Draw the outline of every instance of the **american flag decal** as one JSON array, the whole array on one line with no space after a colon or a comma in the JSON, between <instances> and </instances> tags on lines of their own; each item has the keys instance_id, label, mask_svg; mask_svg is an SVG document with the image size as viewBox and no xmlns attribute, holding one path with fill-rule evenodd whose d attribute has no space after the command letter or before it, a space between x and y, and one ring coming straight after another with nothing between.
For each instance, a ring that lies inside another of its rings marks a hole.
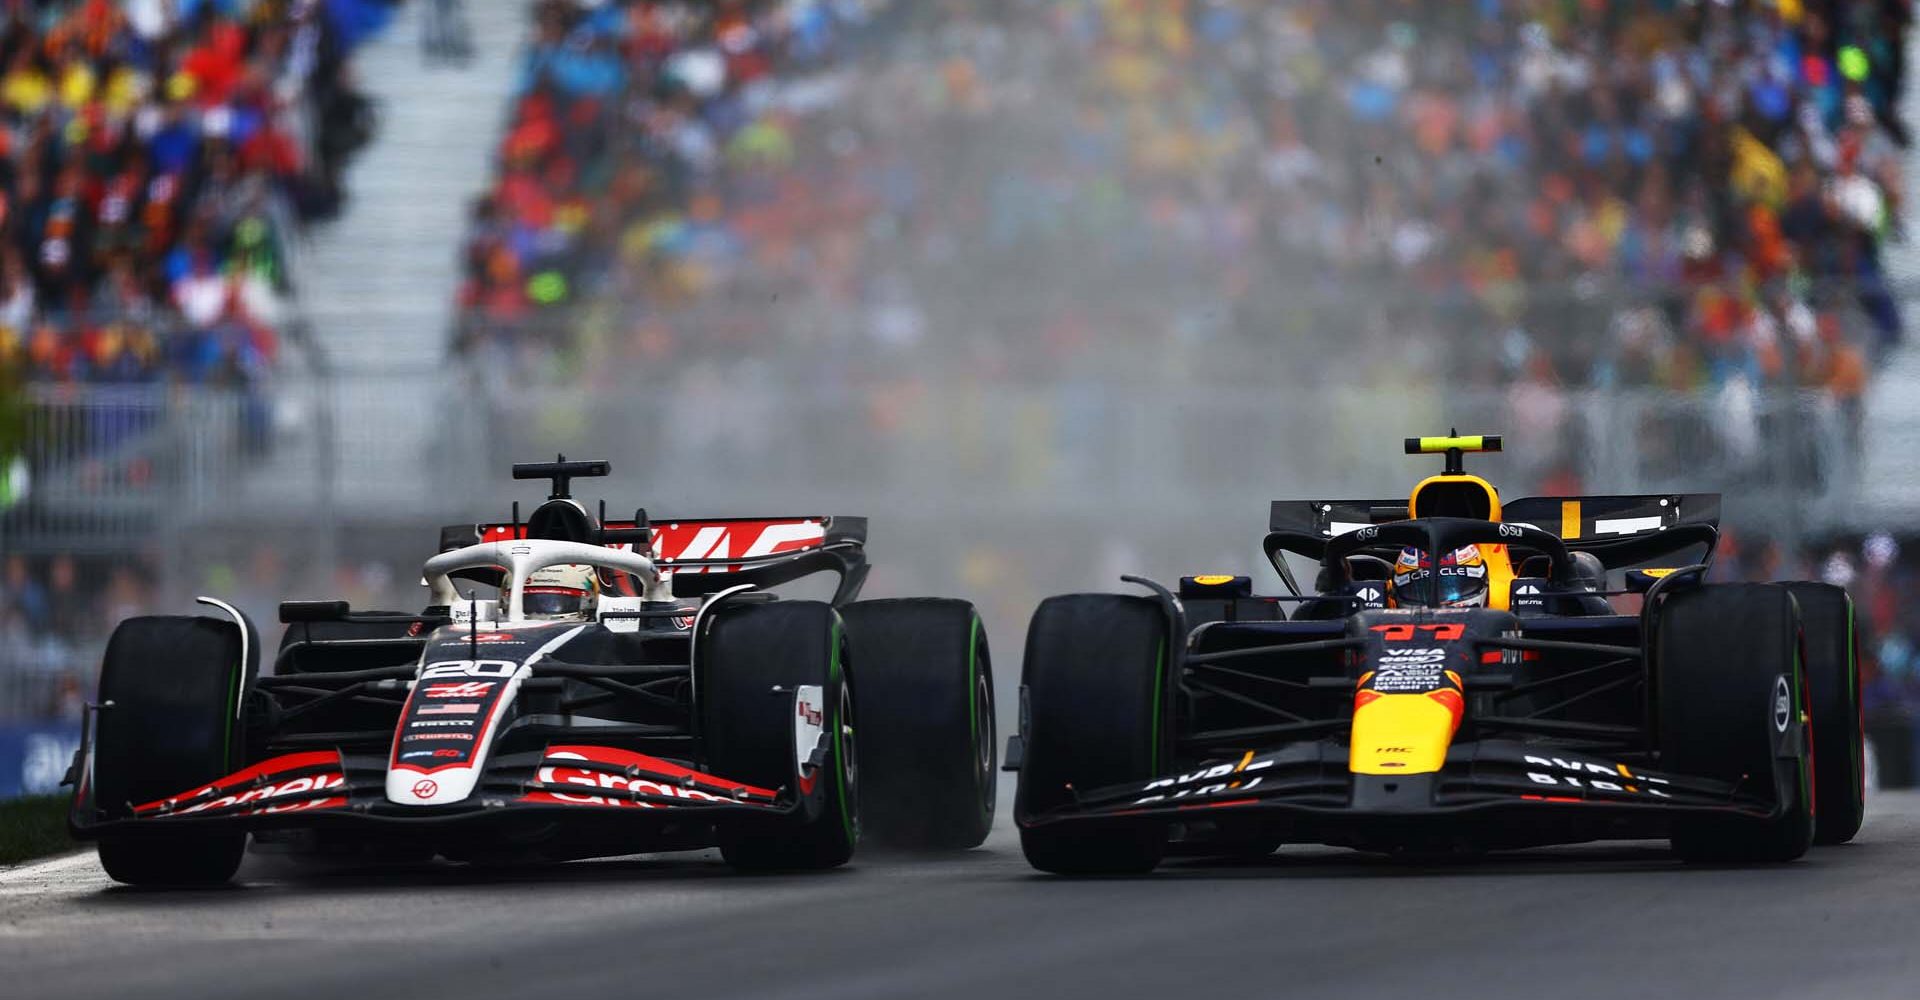
<instances>
[{"instance_id":1,"label":"american flag decal","mask_svg":"<svg viewBox=\"0 0 1920 1000\"><path fill-rule=\"evenodd\" d=\"M450 704L424 704L417 709L417 715L473 715L479 713L481 705L477 703L452 703Z\"/></svg>"}]
</instances>

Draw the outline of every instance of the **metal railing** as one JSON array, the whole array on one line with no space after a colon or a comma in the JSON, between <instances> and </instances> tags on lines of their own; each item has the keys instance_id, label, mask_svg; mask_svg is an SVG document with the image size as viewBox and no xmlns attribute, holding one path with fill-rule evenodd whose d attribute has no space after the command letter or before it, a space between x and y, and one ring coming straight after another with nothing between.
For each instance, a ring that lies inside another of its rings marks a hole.
<instances>
[{"instance_id":1,"label":"metal railing","mask_svg":"<svg viewBox=\"0 0 1920 1000\"><path fill-rule=\"evenodd\" d=\"M868 509L935 508L1002 516L1027 512L1106 510L1115 516L1219 513L1282 495L1372 495L1401 486L1414 471L1393 445L1405 434L1453 426L1504 431L1510 452L1482 463L1509 493L1552 478L1600 491L1720 489L1736 495L1729 507L1755 528L1779 528L1839 516L1857 470L1856 414L1824 393L1785 391L1700 397L1641 390L1454 392L1440 388L1294 389L1069 385L1041 388L900 384L853 392L830 390L772 392L719 383L707 388L683 386L656 393L501 392L488 406L487 456L472 467L497 470L514 457L560 450L611 458L673 494L750 499L752 490L802 502L860 500Z\"/></svg>"},{"instance_id":2,"label":"metal railing","mask_svg":"<svg viewBox=\"0 0 1920 1000\"><path fill-rule=\"evenodd\" d=\"M1371 495L1414 472L1392 446L1404 434L1453 426L1506 433L1509 451L1485 462L1509 492L1551 477L1599 490L1719 489L1739 496L1733 508L1750 524L1803 524L1839 515L1858 471L1858 412L1821 391L1726 392L1704 396L1641 390L1452 391L1439 387L1304 389L1073 383L1041 387L877 381L860 387L789 387L714 378L596 392L482 386L446 377L355 380L349 388L311 381L288 385L276 397L224 389L73 387L33 393L32 489L25 503L0 517L0 541L80 549L209 518L311 522L317 516L409 520L462 511L512 491L501 472L513 461L557 451L607 458L666 502L937 508L998 513L1100 509L1141 514L1203 510L1286 494Z\"/></svg>"}]
</instances>

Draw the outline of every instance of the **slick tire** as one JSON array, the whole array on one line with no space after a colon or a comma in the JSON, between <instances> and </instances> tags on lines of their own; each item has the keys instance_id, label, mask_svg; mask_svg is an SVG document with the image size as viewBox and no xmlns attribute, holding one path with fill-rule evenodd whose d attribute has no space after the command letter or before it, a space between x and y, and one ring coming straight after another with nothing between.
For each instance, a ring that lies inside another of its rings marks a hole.
<instances>
[{"instance_id":1,"label":"slick tire","mask_svg":"<svg viewBox=\"0 0 1920 1000\"><path fill-rule=\"evenodd\" d=\"M1734 816L1705 815L1677 817L1670 833L1673 850L1686 861L1713 863L1786 862L1804 855L1814 839L1814 804L1810 794L1811 761L1805 750L1802 715L1808 702L1800 652L1800 619L1793 596L1785 587L1771 584L1704 585L1665 597L1657 610L1654 637L1655 725L1662 769L1676 774L1712 778L1764 791L1778 803L1777 816L1764 821Z\"/></svg>"},{"instance_id":2,"label":"slick tire","mask_svg":"<svg viewBox=\"0 0 1920 1000\"><path fill-rule=\"evenodd\" d=\"M996 804L995 702L990 657L981 619L972 604L961 600L916 598L857 602L842 609L849 639L849 657L860 677L862 760L860 814L863 835L892 846L928 850L962 850L981 845L991 828Z\"/></svg>"},{"instance_id":3,"label":"slick tire","mask_svg":"<svg viewBox=\"0 0 1920 1000\"><path fill-rule=\"evenodd\" d=\"M1815 845L1846 844L1857 834L1864 817L1864 748L1853 603L1842 588L1817 582L1796 582L1783 585L1794 595L1800 614L1805 655L1804 669L1812 721L1813 781L1815 812Z\"/></svg>"},{"instance_id":4,"label":"slick tire","mask_svg":"<svg viewBox=\"0 0 1920 1000\"><path fill-rule=\"evenodd\" d=\"M1070 802L1072 792L1150 778L1167 763L1158 716L1170 653L1168 631L1162 608L1152 599L1122 595L1086 594L1052 597L1041 604L1030 622L1023 674L1025 700L1024 755L1015 799L1023 853L1035 868L1060 875L1140 874L1155 868L1166 851L1167 830L1159 825L1102 827L1080 823L1027 825L1027 820Z\"/></svg>"},{"instance_id":5,"label":"slick tire","mask_svg":"<svg viewBox=\"0 0 1920 1000\"><path fill-rule=\"evenodd\" d=\"M824 757L808 778L813 791L803 794L799 809L785 824L720 830L718 841L724 860L737 869L749 871L826 869L848 862L858 839L858 774L854 727L853 689L848 676L844 626L832 605L811 601L785 601L716 611L700 641L698 694L711 774L771 789L785 788L792 795L800 785L794 733L795 692L802 684L821 687Z\"/></svg>"},{"instance_id":6,"label":"slick tire","mask_svg":"<svg viewBox=\"0 0 1920 1000\"><path fill-rule=\"evenodd\" d=\"M100 709L95 737L94 803L110 820L130 817L131 807L181 793L231 774L242 748L235 713L246 679L240 629L233 623L205 617L159 616L127 619L114 631L106 651L99 684ZM231 880L244 854L245 833L103 836L97 846L101 864L112 879L131 885L215 885Z\"/></svg>"}]
</instances>

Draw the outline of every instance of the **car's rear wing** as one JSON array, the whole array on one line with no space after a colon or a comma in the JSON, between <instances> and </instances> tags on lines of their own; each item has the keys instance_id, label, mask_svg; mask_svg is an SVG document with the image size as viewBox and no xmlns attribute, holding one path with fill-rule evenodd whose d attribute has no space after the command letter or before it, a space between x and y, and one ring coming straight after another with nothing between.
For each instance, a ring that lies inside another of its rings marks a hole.
<instances>
[{"instance_id":1,"label":"car's rear wing","mask_svg":"<svg viewBox=\"0 0 1920 1000\"><path fill-rule=\"evenodd\" d=\"M1504 503L1503 521L1526 524L1555 534L1568 543L1569 550L1591 552L1610 568L1632 566L1703 544L1706 552L1692 562L1705 562L1717 541L1722 496L1716 493L1608 495L1569 497L1527 497ZM1405 500L1278 500L1271 503L1269 531L1330 537L1363 527L1406 519L1410 514Z\"/></svg>"},{"instance_id":2,"label":"car's rear wing","mask_svg":"<svg viewBox=\"0 0 1920 1000\"><path fill-rule=\"evenodd\" d=\"M676 597L703 597L746 582L767 588L818 572L833 572L841 578L834 603L854 600L869 570L864 551L867 534L866 517L821 515L782 517L713 517L691 518L650 517L645 521L607 521L600 527L614 539L605 543L613 549L632 549L635 534L642 531L663 579L669 580ZM441 548L526 537L525 524L482 524L473 526L450 526L441 530Z\"/></svg>"}]
</instances>

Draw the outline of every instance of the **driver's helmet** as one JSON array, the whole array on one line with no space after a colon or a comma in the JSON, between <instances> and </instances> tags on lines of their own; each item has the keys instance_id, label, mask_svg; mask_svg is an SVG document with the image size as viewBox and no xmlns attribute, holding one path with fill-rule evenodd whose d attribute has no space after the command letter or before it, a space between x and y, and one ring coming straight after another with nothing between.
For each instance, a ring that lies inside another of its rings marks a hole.
<instances>
[{"instance_id":1,"label":"driver's helmet","mask_svg":"<svg viewBox=\"0 0 1920 1000\"><path fill-rule=\"evenodd\" d=\"M1402 550L1395 564L1392 579L1392 604L1397 607L1484 607L1488 601L1487 565L1477 545L1469 545L1447 552L1440 560L1437 594L1427 578L1434 569L1424 550L1409 547Z\"/></svg>"},{"instance_id":2,"label":"driver's helmet","mask_svg":"<svg viewBox=\"0 0 1920 1000\"><path fill-rule=\"evenodd\" d=\"M524 590L524 614L529 619L548 620L591 616L596 609L599 587L597 575L592 567L584 564L560 564L542 568L529 575Z\"/></svg>"}]
</instances>

